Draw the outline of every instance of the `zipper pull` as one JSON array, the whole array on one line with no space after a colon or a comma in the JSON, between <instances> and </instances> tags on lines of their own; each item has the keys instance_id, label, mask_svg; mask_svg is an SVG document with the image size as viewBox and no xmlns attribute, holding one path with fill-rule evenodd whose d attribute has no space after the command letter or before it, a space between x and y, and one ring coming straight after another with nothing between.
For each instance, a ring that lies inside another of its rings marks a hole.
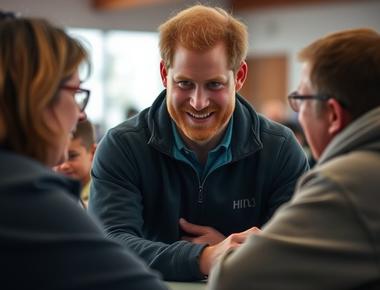
<instances>
[{"instance_id":1,"label":"zipper pull","mask_svg":"<svg viewBox=\"0 0 380 290\"><path fill-rule=\"evenodd\" d=\"M201 185L199 186L198 199L198 203L203 203L203 186Z\"/></svg>"}]
</instances>

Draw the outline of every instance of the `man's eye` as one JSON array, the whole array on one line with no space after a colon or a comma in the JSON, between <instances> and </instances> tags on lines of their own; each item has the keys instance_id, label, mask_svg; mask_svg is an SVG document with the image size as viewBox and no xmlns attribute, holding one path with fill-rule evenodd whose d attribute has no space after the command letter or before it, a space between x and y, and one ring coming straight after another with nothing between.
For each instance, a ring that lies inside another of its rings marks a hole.
<instances>
[{"instance_id":1,"label":"man's eye","mask_svg":"<svg viewBox=\"0 0 380 290\"><path fill-rule=\"evenodd\" d=\"M179 87L183 89L188 89L192 88L192 83L189 81L179 81L178 84Z\"/></svg>"},{"instance_id":2,"label":"man's eye","mask_svg":"<svg viewBox=\"0 0 380 290\"><path fill-rule=\"evenodd\" d=\"M207 83L209 84L207 85L209 89L215 90L219 89L223 87L223 84L219 82L209 82L211 83Z\"/></svg>"}]
</instances>

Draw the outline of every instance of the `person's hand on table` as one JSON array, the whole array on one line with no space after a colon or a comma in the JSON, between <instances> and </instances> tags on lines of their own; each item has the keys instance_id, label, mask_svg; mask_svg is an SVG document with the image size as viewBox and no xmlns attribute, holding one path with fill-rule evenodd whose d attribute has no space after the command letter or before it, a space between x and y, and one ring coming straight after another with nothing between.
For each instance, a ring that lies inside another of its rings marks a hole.
<instances>
[{"instance_id":1,"label":"person's hand on table","mask_svg":"<svg viewBox=\"0 0 380 290\"><path fill-rule=\"evenodd\" d=\"M202 244L207 244L211 246L215 245L223 241L226 237L218 231L211 227L206 226L202 226L191 223L182 218L181 218L179 222L181 229L185 232L189 234L188 236L184 236L180 239L185 240L193 243Z\"/></svg>"},{"instance_id":2,"label":"person's hand on table","mask_svg":"<svg viewBox=\"0 0 380 290\"><path fill-rule=\"evenodd\" d=\"M256 227L253 227L243 232L237 233L232 234L218 244L213 245L205 247L200 256L200 262L199 260L200 268L201 272L205 275L209 275L209 273L212 267L222 255L231 249L234 249L240 246L246 239L249 235L253 234L257 234L262 231Z\"/></svg>"}]
</instances>

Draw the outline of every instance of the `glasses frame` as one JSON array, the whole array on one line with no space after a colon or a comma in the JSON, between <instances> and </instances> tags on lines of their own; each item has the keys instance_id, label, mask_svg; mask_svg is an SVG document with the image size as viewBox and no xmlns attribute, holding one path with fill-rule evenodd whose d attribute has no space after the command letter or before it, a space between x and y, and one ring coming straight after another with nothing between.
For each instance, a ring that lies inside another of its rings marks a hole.
<instances>
[{"instance_id":1,"label":"glasses frame","mask_svg":"<svg viewBox=\"0 0 380 290\"><path fill-rule=\"evenodd\" d=\"M91 91L87 89L71 86L66 85L59 87L62 89L74 91L74 98L75 102L79 108L80 110L80 112L84 112L85 109L88 103ZM85 93L85 96L83 100L79 101L76 96L78 92L83 93Z\"/></svg>"},{"instance_id":2,"label":"glasses frame","mask_svg":"<svg viewBox=\"0 0 380 290\"><path fill-rule=\"evenodd\" d=\"M292 92L292 93L288 95L288 102L293 111L298 112L299 112L299 108L300 106L295 102L298 100L313 100L326 101L332 98L332 97L324 95L300 95L296 92Z\"/></svg>"}]
</instances>

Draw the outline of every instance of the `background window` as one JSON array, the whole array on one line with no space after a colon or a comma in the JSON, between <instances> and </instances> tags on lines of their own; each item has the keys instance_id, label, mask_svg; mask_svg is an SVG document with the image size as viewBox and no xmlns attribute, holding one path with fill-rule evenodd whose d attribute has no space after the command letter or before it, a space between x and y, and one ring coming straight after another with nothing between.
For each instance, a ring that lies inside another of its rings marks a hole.
<instances>
[{"instance_id":1,"label":"background window","mask_svg":"<svg viewBox=\"0 0 380 290\"><path fill-rule=\"evenodd\" d=\"M158 34L150 32L142 32L110 31L104 32L100 30L90 29L69 28L68 31L71 35L81 40L91 54L92 71L90 76L83 86L91 90L91 96L89 104L86 110L89 119L97 125L101 135L106 130L120 123L127 118L127 111L134 110L139 111L150 106L163 88L160 77L159 70L160 59L158 45Z\"/></svg>"}]
</instances>

